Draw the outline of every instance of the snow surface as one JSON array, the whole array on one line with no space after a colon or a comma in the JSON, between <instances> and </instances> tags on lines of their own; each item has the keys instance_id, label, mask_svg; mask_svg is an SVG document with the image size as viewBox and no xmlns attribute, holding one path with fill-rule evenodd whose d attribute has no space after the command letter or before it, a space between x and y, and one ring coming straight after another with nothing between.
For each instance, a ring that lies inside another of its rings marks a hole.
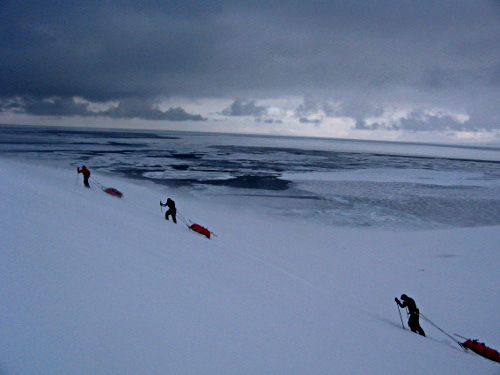
<instances>
[{"instance_id":1,"label":"snow surface","mask_svg":"<svg viewBox=\"0 0 500 375\"><path fill-rule=\"evenodd\" d=\"M183 217L208 227L218 235L210 240L191 232L184 224L164 221L158 201L165 201L170 192L158 186L97 175L100 183L124 192L124 199L114 198L97 189L84 189L73 170L0 159L0 301L0 374L308 374L500 374L500 365L460 349L456 342L424 321L420 322L429 337L425 338L402 329L394 297L405 293L414 298L422 313L446 332L478 339L500 350L500 281L499 226L427 231L394 231L378 229L341 228L309 222L299 217L279 218L255 209L217 205L189 195L173 197Z\"/></svg>"}]
</instances>

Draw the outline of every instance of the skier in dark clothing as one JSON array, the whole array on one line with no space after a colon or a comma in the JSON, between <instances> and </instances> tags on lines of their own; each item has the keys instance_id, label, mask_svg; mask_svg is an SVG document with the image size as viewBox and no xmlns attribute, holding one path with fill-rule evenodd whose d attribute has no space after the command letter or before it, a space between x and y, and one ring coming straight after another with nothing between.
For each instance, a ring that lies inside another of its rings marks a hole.
<instances>
[{"instance_id":1,"label":"skier in dark clothing","mask_svg":"<svg viewBox=\"0 0 500 375\"><path fill-rule=\"evenodd\" d=\"M90 188L89 180L91 173L84 164L81 169L79 168L77 168L77 173L82 173L83 175L83 180L85 187Z\"/></svg>"},{"instance_id":2,"label":"skier in dark clothing","mask_svg":"<svg viewBox=\"0 0 500 375\"><path fill-rule=\"evenodd\" d=\"M177 223L176 217L177 211L175 206L175 202L172 199L168 198L166 203L164 205L160 200L160 205L163 206L167 206L168 208L167 212L165 214L165 219L168 220L169 220L169 216L172 216L172 219L174 223Z\"/></svg>"},{"instance_id":3,"label":"skier in dark clothing","mask_svg":"<svg viewBox=\"0 0 500 375\"><path fill-rule=\"evenodd\" d=\"M415 301L411 298L404 294L401 297L402 303L396 296L395 300L398 305L402 308L407 308L409 316L408 323L409 328L410 326L411 331L419 334L425 337L425 332L421 327L419 323L419 310L416 305Z\"/></svg>"}]
</instances>

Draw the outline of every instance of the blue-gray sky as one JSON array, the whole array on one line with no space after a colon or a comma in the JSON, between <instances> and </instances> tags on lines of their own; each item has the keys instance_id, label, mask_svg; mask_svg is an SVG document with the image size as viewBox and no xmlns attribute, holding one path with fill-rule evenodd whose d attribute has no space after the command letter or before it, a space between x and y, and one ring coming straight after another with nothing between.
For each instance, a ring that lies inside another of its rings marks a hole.
<instances>
[{"instance_id":1,"label":"blue-gray sky","mask_svg":"<svg viewBox=\"0 0 500 375\"><path fill-rule=\"evenodd\" d=\"M370 1L318 0L232 1L228 0L172 1L123 0L117 1L1 0L0 8L0 122L20 123L132 127L303 135L416 140L471 139L497 140L500 127L500 0L427 1L385 0Z\"/></svg>"}]
</instances>

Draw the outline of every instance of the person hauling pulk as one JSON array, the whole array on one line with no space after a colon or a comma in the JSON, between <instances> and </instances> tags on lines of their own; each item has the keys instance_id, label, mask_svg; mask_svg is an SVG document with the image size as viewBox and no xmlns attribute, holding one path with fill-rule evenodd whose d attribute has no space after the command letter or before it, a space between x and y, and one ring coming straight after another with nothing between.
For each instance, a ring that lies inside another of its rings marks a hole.
<instances>
[{"instance_id":1,"label":"person hauling pulk","mask_svg":"<svg viewBox=\"0 0 500 375\"><path fill-rule=\"evenodd\" d=\"M84 164L81 169L79 168L77 168L77 173L82 173L83 175L83 180L85 187L90 188L89 180L91 173Z\"/></svg>"},{"instance_id":2,"label":"person hauling pulk","mask_svg":"<svg viewBox=\"0 0 500 375\"><path fill-rule=\"evenodd\" d=\"M160 204L162 207L166 206L169 208L168 209L165 214L165 219L168 220L169 220L169 216L172 216L172 219L174 223L177 223L176 217L177 211L175 206L175 202L171 199L169 197L164 205L160 200Z\"/></svg>"},{"instance_id":3,"label":"person hauling pulk","mask_svg":"<svg viewBox=\"0 0 500 375\"><path fill-rule=\"evenodd\" d=\"M401 297L402 303L396 296L395 301L399 307L408 309L409 318L408 321L408 325L412 332L418 333L425 337L425 332L421 327L419 323L419 310L416 305L415 301L411 298L404 294Z\"/></svg>"}]
</instances>

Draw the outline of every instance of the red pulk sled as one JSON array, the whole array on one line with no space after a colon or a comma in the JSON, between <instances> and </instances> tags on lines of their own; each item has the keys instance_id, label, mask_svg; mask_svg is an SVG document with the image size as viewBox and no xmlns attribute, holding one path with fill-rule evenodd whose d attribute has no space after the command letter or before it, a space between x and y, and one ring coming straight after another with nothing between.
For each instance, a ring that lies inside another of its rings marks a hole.
<instances>
[{"instance_id":1,"label":"red pulk sled","mask_svg":"<svg viewBox=\"0 0 500 375\"><path fill-rule=\"evenodd\" d=\"M123 193L114 188L110 187L106 187L101 184L91 177L92 181L92 184L94 184L97 186L104 192L118 198L122 198L123 197Z\"/></svg>"},{"instance_id":2,"label":"red pulk sled","mask_svg":"<svg viewBox=\"0 0 500 375\"><path fill-rule=\"evenodd\" d=\"M463 336L455 335L462 338L467 340L460 345L467 349L471 350L477 354L493 361L500 363L500 354L498 351L487 346L483 343L478 342L478 340L467 339Z\"/></svg>"},{"instance_id":3,"label":"red pulk sled","mask_svg":"<svg viewBox=\"0 0 500 375\"><path fill-rule=\"evenodd\" d=\"M200 234L205 236L210 239L211 235L211 232L206 228L198 224L195 223L188 227L192 230Z\"/></svg>"},{"instance_id":4,"label":"red pulk sled","mask_svg":"<svg viewBox=\"0 0 500 375\"><path fill-rule=\"evenodd\" d=\"M198 224L194 223L193 224L191 220L189 220L189 222L180 214L178 210L177 211L177 217L179 217L186 226L193 231L210 239L212 236L217 237L217 235L206 228Z\"/></svg>"},{"instance_id":5,"label":"red pulk sled","mask_svg":"<svg viewBox=\"0 0 500 375\"><path fill-rule=\"evenodd\" d=\"M114 188L103 188L103 191L109 194L118 198L122 198L123 197L123 193Z\"/></svg>"}]
</instances>

